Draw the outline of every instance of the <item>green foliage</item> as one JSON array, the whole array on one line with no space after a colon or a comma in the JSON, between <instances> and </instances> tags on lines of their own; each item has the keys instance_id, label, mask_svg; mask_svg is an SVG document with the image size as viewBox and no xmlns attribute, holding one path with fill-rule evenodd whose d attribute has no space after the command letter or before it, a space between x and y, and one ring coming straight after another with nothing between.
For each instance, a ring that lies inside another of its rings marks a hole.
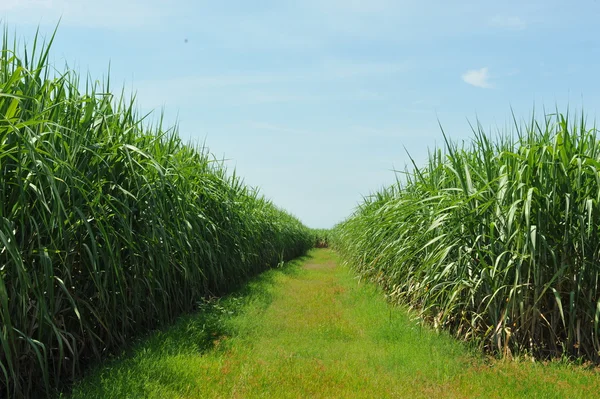
<instances>
[{"instance_id":1,"label":"green foliage","mask_svg":"<svg viewBox=\"0 0 600 399\"><path fill-rule=\"evenodd\" d=\"M349 219L337 226L335 244L346 261L363 276L381 284L393 300L411 305L436 325L447 328L461 338L478 340L486 349L505 355L525 351L540 357L556 356L583 357L596 362L600 360L599 322L600 318L600 147L596 129L586 127L583 115L574 121L557 113L539 121L534 118L524 128L515 122L515 132L500 134L495 140L476 127L472 144L462 146L446 141L446 150L431 152L428 164L407 174L405 183L399 183L368 198Z\"/></svg>"},{"instance_id":2,"label":"green foliage","mask_svg":"<svg viewBox=\"0 0 600 399\"><path fill-rule=\"evenodd\" d=\"M330 243L331 231L332 230L326 229L311 229L311 232L314 238L314 247L317 248L328 248Z\"/></svg>"},{"instance_id":3,"label":"green foliage","mask_svg":"<svg viewBox=\"0 0 600 399\"><path fill-rule=\"evenodd\" d=\"M234 294L204 304L198 312L181 317L176 324L151 335L137 344L125 355L98 366L74 386L71 394L60 397L73 399L268 398L584 398L597 397L600 383L597 372L565 362L495 361L477 354L445 333L438 333L420 323L404 307L390 306L374 284L357 284L354 273L337 265L337 256L332 250L321 249L308 252L307 256L261 274Z\"/></svg>"},{"instance_id":4,"label":"green foliage","mask_svg":"<svg viewBox=\"0 0 600 399\"><path fill-rule=\"evenodd\" d=\"M214 161L206 150L183 143L175 131L142 123L135 110L135 101L112 95L109 82L81 82L74 72L57 73L46 63L50 44L40 45L38 38L22 59L17 54L16 44L11 48L5 31L0 60L0 392L15 397L30 396L75 378L86 364L127 343L135 335L174 320L177 314L193 310L199 299L224 293L259 271L304 253L314 242L309 229L246 186L235 174L229 176L221 163Z\"/></svg>"}]
</instances>

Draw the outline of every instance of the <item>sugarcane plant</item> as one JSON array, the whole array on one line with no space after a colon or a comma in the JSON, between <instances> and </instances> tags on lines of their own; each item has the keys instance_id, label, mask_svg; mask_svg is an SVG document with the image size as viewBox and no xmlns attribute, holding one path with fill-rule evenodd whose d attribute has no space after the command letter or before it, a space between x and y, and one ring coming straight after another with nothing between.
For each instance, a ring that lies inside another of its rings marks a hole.
<instances>
[{"instance_id":1,"label":"sugarcane plant","mask_svg":"<svg viewBox=\"0 0 600 399\"><path fill-rule=\"evenodd\" d=\"M137 113L135 97L112 93L109 78L99 82L88 78L83 82L74 70L58 71L47 63L54 35L45 43L38 34L30 47L20 48L4 31L0 61L0 396L29 397L45 394L80 375L86 365L127 344L136 335L174 320L179 313L191 311L202 298L221 294L233 288L253 274L303 253L314 244L312 234L295 217L276 207L218 161L204 147L182 142L176 128L164 129L160 119L153 122Z\"/></svg>"},{"instance_id":2,"label":"sugarcane plant","mask_svg":"<svg viewBox=\"0 0 600 399\"><path fill-rule=\"evenodd\" d=\"M514 128L491 137L479 124L472 126L473 140L460 145L452 141L443 133L446 146L430 151L426 165L407 169L394 185L365 198L354 214L335 228L334 244L348 264L352 265L361 276L377 282L385 288L391 300L409 305L435 326L448 329L460 338L477 342L485 349L507 357L518 353L543 358L556 357L580 358L598 362L600 358L599 322L600 318L600 147L596 127L587 125L584 114L575 118L558 112L524 122L514 121Z\"/></svg>"}]
</instances>

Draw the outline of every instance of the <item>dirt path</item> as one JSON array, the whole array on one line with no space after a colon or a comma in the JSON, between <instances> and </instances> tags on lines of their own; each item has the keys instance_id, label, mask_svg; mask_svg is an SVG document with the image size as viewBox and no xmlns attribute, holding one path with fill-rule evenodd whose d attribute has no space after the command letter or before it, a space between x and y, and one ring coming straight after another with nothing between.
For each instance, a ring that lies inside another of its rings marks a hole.
<instances>
[{"instance_id":1,"label":"dirt path","mask_svg":"<svg viewBox=\"0 0 600 399\"><path fill-rule=\"evenodd\" d=\"M100 370L78 387L79 397L224 398L416 398L525 397L592 398L600 391L600 377L595 373L564 366L544 366L527 363L486 362L483 358L471 354L461 345L449 338L418 326L403 310L388 306L381 293L369 284L359 284L346 269L338 266L335 254L329 250L321 249L314 251L300 263L269 272L250 284L244 294L230 297L211 309L217 311L218 320L199 315L187 318L173 328L155 336L136 348L134 355ZM202 326L204 332L194 332Z\"/></svg>"}]
</instances>

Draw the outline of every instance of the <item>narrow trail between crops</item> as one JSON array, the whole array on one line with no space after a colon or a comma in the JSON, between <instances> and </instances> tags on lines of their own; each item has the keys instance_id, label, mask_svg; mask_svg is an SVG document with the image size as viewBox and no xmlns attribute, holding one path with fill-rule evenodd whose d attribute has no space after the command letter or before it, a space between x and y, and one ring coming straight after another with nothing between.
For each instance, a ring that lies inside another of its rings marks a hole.
<instances>
[{"instance_id":1,"label":"narrow trail between crops","mask_svg":"<svg viewBox=\"0 0 600 399\"><path fill-rule=\"evenodd\" d=\"M462 345L444 335L419 326L404 310L387 304L382 293L370 284L359 283L347 268L339 266L336 254L331 250L319 249L295 263L267 272L251 283L243 293L223 300L211 308L218 320L201 314L188 317L172 328L155 335L136 349L134 355L98 370L87 380L76 387L74 397L226 398L419 398L596 397L600 387L600 376L594 372L563 365L546 366L536 363L491 361L470 352Z\"/></svg>"}]
</instances>

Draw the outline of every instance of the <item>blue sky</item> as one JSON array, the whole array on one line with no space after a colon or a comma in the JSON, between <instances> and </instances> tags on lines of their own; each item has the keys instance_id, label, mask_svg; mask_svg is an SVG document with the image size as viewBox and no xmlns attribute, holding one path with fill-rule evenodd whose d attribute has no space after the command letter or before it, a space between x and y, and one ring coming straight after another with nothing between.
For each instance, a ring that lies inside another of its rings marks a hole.
<instances>
[{"instance_id":1,"label":"blue sky","mask_svg":"<svg viewBox=\"0 0 600 399\"><path fill-rule=\"evenodd\" d=\"M66 64L98 79L105 75L110 61L112 84L136 90L141 111L164 110L168 124L178 120L182 137L207 144L218 157L225 157L249 185L261 187L262 193L312 227L329 227L347 217L363 196L395 181L393 169L402 169L409 161L404 148L421 164L426 158L427 150L442 141L438 118L447 134L457 141L470 139L469 121L478 118L486 129L504 128L510 121L511 106L519 118L528 118L534 107L584 109L592 120L600 103L600 52L599 39L600 2L592 0L564 1L399 1L377 0L232 1L78 0L0 0L0 19L25 42L39 25L43 34L49 34L62 16L62 20L51 56L57 67Z\"/></svg>"}]
</instances>

